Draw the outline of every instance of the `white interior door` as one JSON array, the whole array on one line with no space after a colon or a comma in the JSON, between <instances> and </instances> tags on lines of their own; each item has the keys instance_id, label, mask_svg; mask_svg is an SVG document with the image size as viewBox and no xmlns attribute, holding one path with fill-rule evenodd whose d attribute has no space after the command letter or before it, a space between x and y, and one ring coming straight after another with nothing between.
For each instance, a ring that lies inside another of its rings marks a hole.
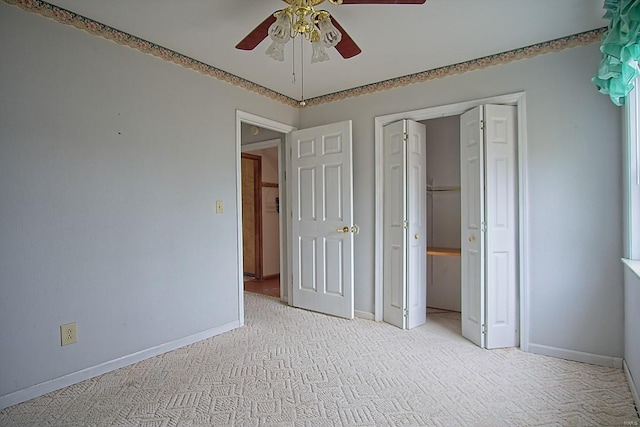
<instances>
[{"instance_id":1,"label":"white interior door","mask_svg":"<svg viewBox=\"0 0 640 427\"><path fill-rule=\"evenodd\" d=\"M426 238L427 234L426 191L426 126L411 120L406 120L407 146L406 150L407 160L407 192L408 196L407 205L408 238L407 261L408 278L407 287L407 307L408 311L407 328L410 329L426 323L426 307L427 303L426 288Z\"/></svg>"},{"instance_id":2,"label":"white interior door","mask_svg":"<svg viewBox=\"0 0 640 427\"><path fill-rule=\"evenodd\" d=\"M480 347L485 347L484 321L485 317L484 286L485 273L484 268L484 159L484 144L482 127L483 115L483 109L481 105L461 115L460 124L460 138L461 148L460 152L461 170L461 263L461 313L462 335Z\"/></svg>"},{"instance_id":3,"label":"white interior door","mask_svg":"<svg viewBox=\"0 0 640 427\"><path fill-rule=\"evenodd\" d=\"M516 153L516 106L485 105L485 132L486 228L486 348L514 347L519 345L517 298L517 279L516 264L517 232Z\"/></svg>"},{"instance_id":4,"label":"white interior door","mask_svg":"<svg viewBox=\"0 0 640 427\"><path fill-rule=\"evenodd\" d=\"M353 221L352 192L352 166L351 121L344 122L295 131L290 134L292 183L292 268L293 278L292 305L302 308L347 318L354 318L353 281L353 235L357 229Z\"/></svg>"},{"instance_id":5,"label":"white interior door","mask_svg":"<svg viewBox=\"0 0 640 427\"><path fill-rule=\"evenodd\" d=\"M420 123L404 120L385 126L383 144L384 169L383 264L384 275L383 282L383 308L385 321L401 328L411 328L424 324L426 319L426 127Z\"/></svg>"},{"instance_id":6,"label":"white interior door","mask_svg":"<svg viewBox=\"0 0 640 427\"><path fill-rule=\"evenodd\" d=\"M405 219L407 214L406 191L406 159L404 138L405 132L405 124L403 120L384 126L383 159L384 166L383 179L384 183L383 208L383 320L400 328L406 329L406 305L407 279L406 256L407 247L406 243L407 233L405 227Z\"/></svg>"}]
</instances>

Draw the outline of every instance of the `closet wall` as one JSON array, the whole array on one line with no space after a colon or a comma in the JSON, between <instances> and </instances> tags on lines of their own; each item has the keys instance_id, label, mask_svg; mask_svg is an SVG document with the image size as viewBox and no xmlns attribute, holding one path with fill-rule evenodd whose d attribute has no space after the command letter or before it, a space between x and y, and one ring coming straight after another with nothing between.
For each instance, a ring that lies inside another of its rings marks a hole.
<instances>
[{"instance_id":1,"label":"closet wall","mask_svg":"<svg viewBox=\"0 0 640 427\"><path fill-rule=\"evenodd\" d=\"M460 116L451 116L420 122L426 125L427 131L426 145L427 161L427 242L428 249L427 262L427 307L457 311L461 309L460 299L461 279L461 259L459 255L461 222L460 175Z\"/></svg>"}]
</instances>

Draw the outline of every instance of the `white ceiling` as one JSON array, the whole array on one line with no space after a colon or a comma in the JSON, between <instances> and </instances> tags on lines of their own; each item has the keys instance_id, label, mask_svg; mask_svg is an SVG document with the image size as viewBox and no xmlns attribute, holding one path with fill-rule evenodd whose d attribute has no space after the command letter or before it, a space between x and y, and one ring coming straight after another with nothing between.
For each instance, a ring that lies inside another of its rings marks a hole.
<instances>
[{"instance_id":1,"label":"white ceiling","mask_svg":"<svg viewBox=\"0 0 640 427\"><path fill-rule=\"evenodd\" d=\"M327 2L318 7L329 11L362 49L362 54L345 61L334 49L329 49L330 61L310 64L310 45L305 43L304 80L304 98L310 98L506 51L606 26L607 22L603 18L602 0L429 0L423 5L333 5ZM50 3L173 50L293 98L300 99L300 45L296 50L297 83L292 83L291 45L287 47L283 64L263 54L271 41L267 38L253 51L236 50L235 45L270 14L287 6L283 1L274 0L49 0Z\"/></svg>"}]
</instances>

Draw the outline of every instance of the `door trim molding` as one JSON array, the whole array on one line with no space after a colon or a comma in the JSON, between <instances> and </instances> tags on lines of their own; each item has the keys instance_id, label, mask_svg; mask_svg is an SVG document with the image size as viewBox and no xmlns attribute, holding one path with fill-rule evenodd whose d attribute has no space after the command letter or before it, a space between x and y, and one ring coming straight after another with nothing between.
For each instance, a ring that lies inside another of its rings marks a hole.
<instances>
[{"instance_id":1,"label":"door trim molding","mask_svg":"<svg viewBox=\"0 0 640 427\"><path fill-rule=\"evenodd\" d=\"M296 129L295 127L290 125L246 112L240 110L236 110L236 137L236 151L235 155L236 159L236 201L237 223L237 249L236 253L237 259L238 285L238 319L240 327L244 325L244 288L242 256L242 192L241 159L242 146L241 127L242 123L253 125L285 134L287 134ZM286 257L281 257L281 277L290 278L289 266L290 252L290 245L287 245ZM284 172L288 166L288 162L284 161L287 155L283 155L278 163L282 163L279 170L280 178L284 180ZM285 228L289 236L289 222L286 215L280 215L281 234ZM285 182L286 190L288 194L288 184ZM281 238L281 245L284 243ZM282 283L281 285L281 295L282 293Z\"/></svg>"},{"instance_id":2,"label":"door trim molding","mask_svg":"<svg viewBox=\"0 0 640 427\"><path fill-rule=\"evenodd\" d=\"M513 105L517 107L518 138L517 149L518 162L517 166L518 188L518 216L519 226L518 251L519 311L520 348L524 351L529 351L529 279L528 256L529 232L527 165L526 92L517 92L498 96L444 105L375 117L374 121L375 131L375 183L374 284L374 319L381 322L383 314L383 249L382 244L383 222L382 196L383 186L383 168L382 159L383 127L388 124L403 119L409 119L419 121L460 114L476 106L483 104L502 104Z\"/></svg>"}]
</instances>

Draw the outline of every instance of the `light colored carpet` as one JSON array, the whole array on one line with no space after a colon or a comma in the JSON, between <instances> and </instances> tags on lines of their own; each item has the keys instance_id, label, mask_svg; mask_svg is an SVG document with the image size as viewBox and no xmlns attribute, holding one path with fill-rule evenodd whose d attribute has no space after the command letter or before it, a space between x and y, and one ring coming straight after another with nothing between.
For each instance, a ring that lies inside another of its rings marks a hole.
<instances>
[{"instance_id":1,"label":"light colored carpet","mask_svg":"<svg viewBox=\"0 0 640 427\"><path fill-rule=\"evenodd\" d=\"M639 421L623 371L529 354L513 349L487 351L478 348L461 337L458 314L450 313L430 316L428 324L410 331L403 331L386 324L357 319L349 321L287 307L274 298L246 293L246 326L230 332L124 368L0 411L0 425L5 426L187 426L191 425L214 426L387 426L571 426L638 425Z\"/></svg>"}]
</instances>

